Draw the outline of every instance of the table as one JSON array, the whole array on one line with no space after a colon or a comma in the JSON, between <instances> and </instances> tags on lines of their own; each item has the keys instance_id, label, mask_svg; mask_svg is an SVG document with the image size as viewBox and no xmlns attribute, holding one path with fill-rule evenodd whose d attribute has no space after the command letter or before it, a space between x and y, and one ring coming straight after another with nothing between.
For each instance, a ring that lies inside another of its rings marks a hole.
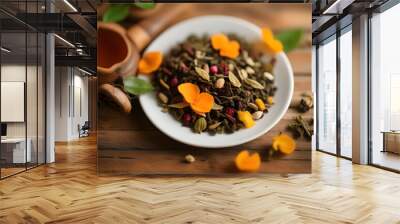
<instances>
[{"instance_id":1,"label":"table","mask_svg":"<svg viewBox=\"0 0 400 224\"><path fill-rule=\"evenodd\" d=\"M400 131L384 131L380 132L383 134L383 148L382 152L390 152L398 154L400 154Z\"/></svg>"},{"instance_id":2,"label":"table","mask_svg":"<svg viewBox=\"0 0 400 224\"><path fill-rule=\"evenodd\" d=\"M21 163L30 162L31 160L31 148L32 142L30 138L24 139L26 138L6 138L1 140L2 159L6 159L6 163ZM28 144L25 143L28 142ZM27 147L24 146L27 145ZM26 152L25 150L26 147Z\"/></svg>"}]
</instances>

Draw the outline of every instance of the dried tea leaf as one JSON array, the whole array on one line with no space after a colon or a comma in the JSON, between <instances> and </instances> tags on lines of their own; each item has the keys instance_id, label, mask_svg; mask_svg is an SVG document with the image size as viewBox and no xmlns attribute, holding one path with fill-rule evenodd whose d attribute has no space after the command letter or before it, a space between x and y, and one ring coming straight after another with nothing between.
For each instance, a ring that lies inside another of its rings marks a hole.
<instances>
[{"instance_id":1,"label":"dried tea leaf","mask_svg":"<svg viewBox=\"0 0 400 224\"><path fill-rule=\"evenodd\" d=\"M254 68L253 70L251 67L247 66L246 68L246 72L251 75L255 74Z\"/></svg>"},{"instance_id":2,"label":"dried tea leaf","mask_svg":"<svg viewBox=\"0 0 400 224\"><path fill-rule=\"evenodd\" d=\"M264 89L264 86L255 80L251 79L247 79L245 80L246 84L250 85L252 88L259 89Z\"/></svg>"},{"instance_id":3,"label":"dried tea leaf","mask_svg":"<svg viewBox=\"0 0 400 224\"><path fill-rule=\"evenodd\" d=\"M245 80L248 78L248 72L247 74L246 70L242 69L240 70L238 70L238 72L240 79L244 81Z\"/></svg>"},{"instance_id":4,"label":"dried tea leaf","mask_svg":"<svg viewBox=\"0 0 400 224\"><path fill-rule=\"evenodd\" d=\"M206 53L198 50L196 50L195 54L196 58L201 59L205 57Z\"/></svg>"},{"instance_id":5,"label":"dried tea leaf","mask_svg":"<svg viewBox=\"0 0 400 224\"><path fill-rule=\"evenodd\" d=\"M252 103L248 103L248 106L254 110L258 111L256 110L258 110L258 106L256 104Z\"/></svg>"},{"instance_id":6,"label":"dried tea leaf","mask_svg":"<svg viewBox=\"0 0 400 224\"><path fill-rule=\"evenodd\" d=\"M162 79L159 79L159 81L162 86L168 90L170 89L169 85Z\"/></svg>"},{"instance_id":7,"label":"dried tea leaf","mask_svg":"<svg viewBox=\"0 0 400 224\"><path fill-rule=\"evenodd\" d=\"M215 101L212 107L212 110L222 110L223 108L224 107L220 105L215 103Z\"/></svg>"},{"instance_id":8,"label":"dried tea leaf","mask_svg":"<svg viewBox=\"0 0 400 224\"><path fill-rule=\"evenodd\" d=\"M235 67L232 63L229 63L228 67L230 71L233 71Z\"/></svg>"},{"instance_id":9,"label":"dried tea leaf","mask_svg":"<svg viewBox=\"0 0 400 224\"><path fill-rule=\"evenodd\" d=\"M177 103L168 105L168 107L176 108L181 109L189 106L189 103L185 102L181 102Z\"/></svg>"},{"instance_id":10,"label":"dried tea leaf","mask_svg":"<svg viewBox=\"0 0 400 224\"><path fill-rule=\"evenodd\" d=\"M222 124L222 122L218 122L214 124L208 126L208 129L212 130L215 129Z\"/></svg>"},{"instance_id":11,"label":"dried tea leaf","mask_svg":"<svg viewBox=\"0 0 400 224\"><path fill-rule=\"evenodd\" d=\"M195 70L198 75L203 79L209 81L210 81L210 77L208 72L203 69L199 68L200 67L195 67Z\"/></svg>"},{"instance_id":12,"label":"dried tea leaf","mask_svg":"<svg viewBox=\"0 0 400 224\"><path fill-rule=\"evenodd\" d=\"M160 92L158 95L158 97L163 104L167 104L168 102L168 98L164 93Z\"/></svg>"},{"instance_id":13,"label":"dried tea leaf","mask_svg":"<svg viewBox=\"0 0 400 224\"><path fill-rule=\"evenodd\" d=\"M245 57L246 63L250 66L254 66L255 64L254 60L252 58L248 57L246 59Z\"/></svg>"},{"instance_id":14,"label":"dried tea leaf","mask_svg":"<svg viewBox=\"0 0 400 224\"><path fill-rule=\"evenodd\" d=\"M263 74L265 78L271 81L275 80L274 79L274 76L270 73L268 72L264 72Z\"/></svg>"},{"instance_id":15,"label":"dried tea leaf","mask_svg":"<svg viewBox=\"0 0 400 224\"><path fill-rule=\"evenodd\" d=\"M257 111L252 114L252 117L254 120L258 120L262 118L264 114L263 111Z\"/></svg>"},{"instance_id":16,"label":"dried tea leaf","mask_svg":"<svg viewBox=\"0 0 400 224\"><path fill-rule=\"evenodd\" d=\"M163 107L161 111L165 113L169 111L167 107Z\"/></svg>"},{"instance_id":17,"label":"dried tea leaf","mask_svg":"<svg viewBox=\"0 0 400 224\"><path fill-rule=\"evenodd\" d=\"M233 86L237 87L237 88L241 87L241 83L237 77L231 72L230 71L228 77Z\"/></svg>"},{"instance_id":18,"label":"dried tea leaf","mask_svg":"<svg viewBox=\"0 0 400 224\"><path fill-rule=\"evenodd\" d=\"M204 64L203 66L203 70L207 72L209 74L210 71L209 68L208 64Z\"/></svg>"}]
</instances>

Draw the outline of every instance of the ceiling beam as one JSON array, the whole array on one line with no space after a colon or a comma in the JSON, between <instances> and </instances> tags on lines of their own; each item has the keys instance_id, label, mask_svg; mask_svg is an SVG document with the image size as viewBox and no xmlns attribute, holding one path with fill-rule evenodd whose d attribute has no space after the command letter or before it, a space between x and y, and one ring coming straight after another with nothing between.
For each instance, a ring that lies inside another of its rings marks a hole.
<instances>
[{"instance_id":1,"label":"ceiling beam","mask_svg":"<svg viewBox=\"0 0 400 224\"><path fill-rule=\"evenodd\" d=\"M72 20L85 31L87 35L94 39L96 39L97 33L97 29L90 24L82 15L78 14L68 14L67 16Z\"/></svg>"},{"instance_id":2,"label":"ceiling beam","mask_svg":"<svg viewBox=\"0 0 400 224\"><path fill-rule=\"evenodd\" d=\"M97 59L93 57L89 56L55 56L55 65L58 66L70 66L83 67L87 67L94 71L96 70L97 63Z\"/></svg>"}]
</instances>

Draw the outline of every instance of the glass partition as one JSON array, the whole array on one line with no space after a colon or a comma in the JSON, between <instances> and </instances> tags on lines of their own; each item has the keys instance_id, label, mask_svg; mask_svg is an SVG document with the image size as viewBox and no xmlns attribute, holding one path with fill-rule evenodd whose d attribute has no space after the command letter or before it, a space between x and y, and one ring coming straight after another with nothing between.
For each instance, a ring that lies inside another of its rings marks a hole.
<instances>
[{"instance_id":1,"label":"glass partition","mask_svg":"<svg viewBox=\"0 0 400 224\"><path fill-rule=\"evenodd\" d=\"M400 94L400 65L399 61L400 43L400 34L396 28L400 19L400 4L399 4L381 13L374 15L371 19L371 79L370 116L371 124L370 128L371 146L371 160L372 164L400 171L400 102L399 98Z\"/></svg>"},{"instance_id":2,"label":"glass partition","mask_svg":"<svg viewBox=\"0 0 400 224\"><path fill-rule=\"evenodd\" d=\"M334 36L325 43L319 45L318 52L318 89L318 104L317 102L318 110L318 150L336 154L336 84L336 37Z\"/></svg>"},{"instance_id":3,"label":"glass partition","mask_svg":"<svg viewBox=\"0 0 400 224\"><path fill-rule=\"evenodd\" d=\"M31 159L28 161L27 166L28 168L33 167L37 165L38 153L38 141L37 137L38 131L38 94L38 90L37 86L38 82L38 67L37 69L38 55L37 46L38 36L36 32L27 32L27 51L28 55L27 59L27 96L26 100L27 120L27 141L29 145L26 149L31 151L30 155Z\"/></svg>"},{"instance_id":4,"label":"glass partition","mask_svg":"<svg viewBox=\"0 0 400 224\"><path fill-rule=\"evenodd\" d=\"M0 105L1 114L2 134L1 145L2 171L1 169L2 178L26 170L26 162L31 162L31 142L27 140L26 106L27 74L27 70L26 61L27 57L26 46L26 32L14 32L4 33L1 34L1 45L2 49L1 66L1 107Z\"/></svg>"},{"instance_id":5,"label":"glass partition","mask_svg":"<svg viewBox=\"0 0 400 224\"><path fill-rule=\"evenodd\" d=\"M46 90L45 81L45 35L15 18L10 14L4 13L0 10L0 45L1 49L0 66L0 88L1 92L0 103L1 142L0 147L0 177L1 179L37 166L37 165L45 163L45 94ZM4 6L15 9L19 13L27 12L32 13L39 12L39 5L41 1L32 1L27 4L27 1L10 1L6 2L0 1L0 7Z\"/></svg>"},{"instance_id":6,"label":"glass partition","mask_svg":"<svg viewBox=\"0 0 400 224\"><path fill-rule=\"evenodd\" d=\"M345 157L352 158L352 37L351 26L344 30L340 37L340 146L340 154Z\"/></svg>"}]
</instances>

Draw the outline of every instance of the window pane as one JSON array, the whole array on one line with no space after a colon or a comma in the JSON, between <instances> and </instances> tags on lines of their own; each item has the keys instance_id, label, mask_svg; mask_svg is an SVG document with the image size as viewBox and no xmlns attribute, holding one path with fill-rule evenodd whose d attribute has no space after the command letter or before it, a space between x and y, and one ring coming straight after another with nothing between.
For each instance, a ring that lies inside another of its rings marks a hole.
<instances>
[{"instance_id":1,"label":"window pane","mask_svg":"<svg viewBox=\"0 0 400 224\"><path fill-rule=\"evenodd\" d=\"M350 31L341 35L340 40L340 70L341 68L340 77L340 110L341 132L341 155L351 158L352 156L352 32Z\"/></svg>"},{"instance_id":2,"label":"window pane","mask_svg":"<svg viewBox=\"0 0 400 224\"><path fill-rule=\"evenodd\" d=\"M372 56L372 64L371 91L372 95L371 100L371 117L372 123L371 127L372 141L372 163L398 170L400 170L400 134L397 133L400 129L399 97L400 93L400 65L399 61L400 43L400 32L393 27L397 27L400 20L400 3L392 8L380 14L374 15L371 20L372 32Z\"/></svg>"},{"instance_id":3,"label":"window pane","mask_svg":"<svg viewBox=\"0 0 400 224\"><path fill-rule=\"evenodd\" d=\"M318 136L318 145L319 149L327 152L336 153L336 43L335 39L325 44L319 46L318 51L318 104Z\"/></svg>"}]
</instances>

